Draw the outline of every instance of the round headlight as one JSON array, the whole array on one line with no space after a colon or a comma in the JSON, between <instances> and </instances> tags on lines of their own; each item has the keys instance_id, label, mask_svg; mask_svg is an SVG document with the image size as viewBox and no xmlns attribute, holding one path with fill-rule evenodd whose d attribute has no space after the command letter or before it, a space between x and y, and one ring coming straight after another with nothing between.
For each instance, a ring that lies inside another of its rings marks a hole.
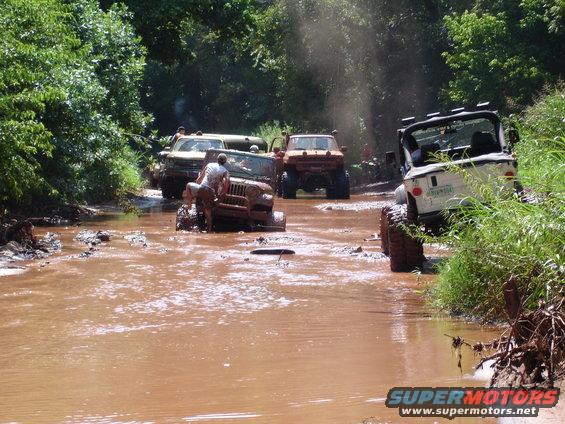
<instances>
[{"instance_id":1,"label":"round headlight","mask_svg":"<svg viewBox=\"0 0 565 424\"><path fill-rule=\"evenodd\" d=\"M246 192L247 195L251 197L257 197L261 192L261 191L258 187L254 186L249 186Z\"/></svg>"}]
</instances>

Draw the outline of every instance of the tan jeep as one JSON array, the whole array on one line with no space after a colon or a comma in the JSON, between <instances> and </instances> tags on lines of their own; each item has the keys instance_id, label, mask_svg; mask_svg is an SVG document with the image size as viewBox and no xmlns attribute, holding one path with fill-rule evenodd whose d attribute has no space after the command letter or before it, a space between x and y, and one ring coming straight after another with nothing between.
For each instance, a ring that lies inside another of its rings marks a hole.
<instances>
[{"instance_id":1,"label":"tan jeep","mask_svg":"<svg viewBox=\"0 0 565 424\"><path fill-rule=\"evenodd\" d=\"M225 146L223 141L220 137L198 134L180 137L172 147L166 157L163 168L161 171L160 183L163 197L168 199L173 197L179 199L187 183L195 181L201 169L207 150L213 148L224 148Z\"/></svg>"},{"instance_id":2,"label":"tan jeep","mask_svg":"<svg viewBox=\"0 0 565 424\"><path fill-rule=\"evenodd\" d=\"M207 150L212 149L230 149L248 152L252 145L256 145L261 150L266 151L267 147L266 143L260 138L241 135L209 134L198 132L199 133L184 136L179 138L171 148L166 152L161 152L158 158L162 158L163 164L160 168L160 183L163 197L180 199L183 191L187 183L195 181L202 167Z\"/></svg>"},{"instance_id":3,"label":"tan jeep","mask_svg":"<svg viewBox=\"0 0 565 424\"><path fill-rule=\"evenodd\" d=\"M283 171L281 179L281 186L282 196L287 199L295 198L298 188L310 193L320 189L325 189L327 198L332 199L349 199L350 192L349 176L344 165L344 154L347 149L339 147L333 135L315 134L304 134L300 135L290 135L285 140L283 164Z\"/></svg>"},{"instance_id":4,"label":"tan jeep","mask_svg":"<svg viewBox=\"0 0 565 424\"><path fill-rule=\"evenodd\" d=\"M226 225L231 228L239 228L243 227L254 230L279 231L286 231L286 219L284 213L274 211L274 191L276 182L275 159L263 155L223 149L211 149L206 152L202 170L209 163L217 163L217 158L220 153L224 153L227 157L226 167L230 175L230 183L227 195L219 199L212 211L215 227ZM195 223L190 222L189 212L181 208L177 222L177 229L187 229ZM202 228L203 220L202 205L197 201L196 212L197 224ZM183 222L184 217L187 221Z\"/></svg>"}]
</instances>

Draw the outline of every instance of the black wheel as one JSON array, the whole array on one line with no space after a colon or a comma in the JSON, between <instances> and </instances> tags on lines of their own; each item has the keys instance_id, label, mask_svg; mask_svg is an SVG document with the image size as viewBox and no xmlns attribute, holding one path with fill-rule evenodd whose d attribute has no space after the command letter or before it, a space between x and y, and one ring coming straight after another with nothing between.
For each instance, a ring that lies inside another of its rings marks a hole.
<instances>
[{"instance_id":1,"label":"black wheel","mask_svg":"<svg viewBox=\"0 0 565 424\"><path fill-rule=\"evenodd\" d=\"M350 181L348 172L344 169L340 170L336 171L333 178L335 187L335 197L338 199L350 199Z\"/></svg>"},{"instance_id":2,"label":"black wheel","mask_svg":"<svg viewBox=\"0 0 565 424\"><path fill-rule=\"evenodd\" d=\"M186 188L186 184L177 184L175 187L174 197L179 200L182 200L183 198L183 193Z\"/></svg>"},{"instance_id":3,"label":"black wheel","mask_svg":"<svg viewBox=\"0 0 565 424\"><path fill-rule=\"evenodd\" d=\"M391 271L396 272L408 272L417 269L422 269L423 263L425 259L423 253L423 245L421 241L411 236L405 231L405 227L415 223L408 219L407 209L406 205L394 205L386 209L386 216L384 224L387 233L386 240L390 262Z\"/></svg>"},{"instance_id":4,"label":"black wheel","mask_svg":"<svg viewBox=\"0 0 565 424\"><path fill-rule=\"evenodd\" d=\"M169 179L164 179L161 183L161 187L162 197L166 199L171 199L176 196L175 195L175 186L171 180Z\"/></svg>"},{"instance_id":5,"label":"black wheel","mask_svg":"<svg viewBox=\"0 0 565 424\"><path fill-rule=\"evenodd\" d=\"M296 194L298 182L298 178L295 172L289 171L284 171L282 178L282 194L283 198L288 199L296 199Z\"/></svg>"},{"instance_id":6,"label":"black wheel","mask_svg":"<svg viewBox=\"0 0 565 424\"><path fill-rule=\"evenodd\" d=\"M191 231L199 225L198 219L198 215L196 209L190 209L187 205L183 205L177 210L176 227L176 231Z\"/></svg>"},{"instance_id":7,"label":"black wheel","mask_svg":"<svg viewBox=\"0 0 565 424\"><path fill-rule=\"evenodd\" d=\"M282 179L282 175L278 175L280 176L277 176L276 185L276 193L277 197L281 197L283 196Z\"/></svg>"},{"instance_id":8,"label":"black wheel","mask_svg":"<svg viewBox=\"0 0 565 424\"><path fill-rule=\"evenodd\" d=\"M388 213L390 208L391 207L387 206L381 209L380 222L379 228L380 226L381 248L382 251L385 255L389 255L388 234L388 223L387 221L388 217Z\"/></svg>"},{"instance_id":9,"label":"black wheel","mask_svg":"<svg viewBox=\"0 0 565 424\"><path fill-rule=\"evenodd\" d=\"M264 224L266 231L275 232L282 232L286 231L286 215L282 212L277 212L271 211L268 216L267 220Z\"/></svg>"}]
</instances>

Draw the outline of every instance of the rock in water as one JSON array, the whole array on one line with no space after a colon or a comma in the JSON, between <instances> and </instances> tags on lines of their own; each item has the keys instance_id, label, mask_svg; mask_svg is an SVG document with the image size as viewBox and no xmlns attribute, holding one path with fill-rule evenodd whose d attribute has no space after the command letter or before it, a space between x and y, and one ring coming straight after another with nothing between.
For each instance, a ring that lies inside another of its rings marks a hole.
<instances>
[{"instance_id":1,"label":"rock in water","mask_svg":"<svg viewBox=\"0 0 565 424\"><path fill-rule=\"evenodd\" d=\"M124 235L124 239L128 241L131 245L140 245L147 248L148 242L144 232L140 231L134 231L134 232Z\"/></svg>"},{"instance_id":2,"label":"rock in water","mask_svg":"<svg viewBox=\"0 0 565 424\"><path fill-rule=\"evenodd\" d=\"M111 236L108 231L101 231L95 232L91 230L82 230L75 236L75 240L85 243L85 244L96 245L100 244L102 242L106 242L110 241Z\"/></svg>"}]
</instances>

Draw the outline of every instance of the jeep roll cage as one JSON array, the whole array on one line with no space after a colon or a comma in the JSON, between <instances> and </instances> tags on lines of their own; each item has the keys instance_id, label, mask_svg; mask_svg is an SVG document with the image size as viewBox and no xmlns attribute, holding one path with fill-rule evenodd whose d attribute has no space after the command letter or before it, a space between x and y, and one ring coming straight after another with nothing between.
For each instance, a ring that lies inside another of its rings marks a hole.
<instances>
[{"instance_id":1,"label":"jeep roll cage","mask_svg":"<svg viewBox=\"0 0 565 424\"><path fill-rule=\"evenodd\" d=\"M408 118L403 120L403 123L407 123L407 126L398 130L398 148L402 169L405 172L414 165L411 157L405 145L409 136L418 131L446 126L456 121L460 121L464 122L482 118L491 122L494 127L496 140L494 140L500 147L500 151L508 150L505 142L504 135L500 118L496 112L490 111L482 111L465 112L464 111L449 115L443 116L439 116L435 114L428 115L429 119L421 121L415 122L415 118ZM422 152L425 154L430 152ZM459 111L459 108L454 111ZM431 151L432 149L426 149Z\"/></svg>"}]
</instances>

